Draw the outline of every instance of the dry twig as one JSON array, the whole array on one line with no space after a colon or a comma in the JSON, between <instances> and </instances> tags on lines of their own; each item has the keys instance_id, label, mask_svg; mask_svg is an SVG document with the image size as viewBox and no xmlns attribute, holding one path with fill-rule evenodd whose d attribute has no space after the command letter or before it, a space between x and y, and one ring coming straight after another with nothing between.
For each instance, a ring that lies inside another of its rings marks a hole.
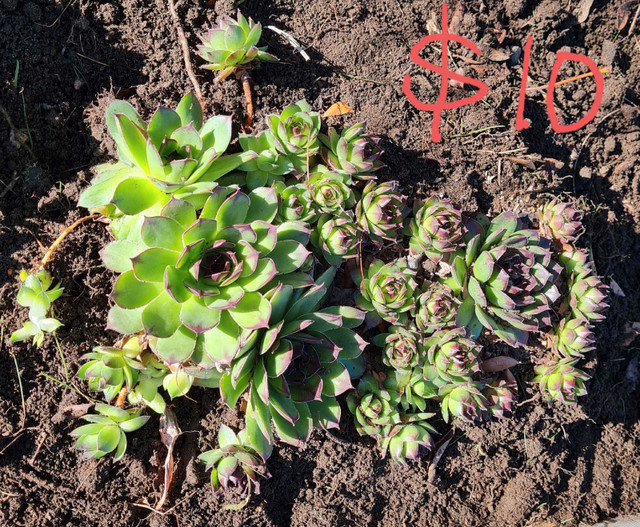
<instances>
[{"instance_id":1,"label":"dry twig","mask_svg":"<svg viewBox=\"0 0 640 527\"><path fill-rule=\"evenodd\" d=\"M194 73L190 57L189 46L183 29L182 28L173 0L167 0L169 9L174 23L180 45L182 49L185 66L188 76L193 86L195 95L204 111L206 107L201 88L197 78Z\"/></svg>"}]
</instances>

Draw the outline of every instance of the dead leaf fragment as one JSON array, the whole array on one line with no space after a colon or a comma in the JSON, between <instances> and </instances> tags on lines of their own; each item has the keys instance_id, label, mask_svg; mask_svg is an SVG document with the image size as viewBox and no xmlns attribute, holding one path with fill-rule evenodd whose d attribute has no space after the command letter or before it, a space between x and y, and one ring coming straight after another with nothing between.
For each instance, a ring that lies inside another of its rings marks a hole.
<instances>
[{"instance_id":1,"label":"dead leaf fragment","mask_svg":"<svg viewBox=\"0 0 640 527\"><path fill-rule=\"evenodd\" d=\"M617 13L616 30L620 31L625 28L628 22L632 12L633 8L638 1L639 0L631 0L622 4L619 8Z\"/></svg>"},{"instance_id":2,"label":"dead leaf fragment","mask_svg":"<svg viewBox=\"0 0 640 527\"><path fill-rule=\"evenodd\" d=\"M338 101L329 107L324 114L324 117L331 117L338 116L350 113L353 113L354 110L346 104L340 101Z\"/></svg>"},{"instance_id":3,"label":"dead leaf fragment","mask_svg":"<svg viewBox=\"0 0 640 527\"><path fill-rule=\"evenodd\" d=\"M493 373L503 371L513 367L519 364L517 360L511 357L507 356L500 356L494 357L482 361L481 368L484 372Z\"/></svg>"},{"instance_id":4,"label":"dead leaf fragment","mask_svg":"<svg viewBox=\"0 0 640 527\"><path fill-rule=\"evenodd\" d=\"M617 282L613 279L611 279L610 283L611 291L616 295L622 297L626 297L626 295L622 289Z\"/></svg>"},{"instance_id":5,"label":"dead leaf fragment","mask_svg":"<svg viewBox=\"0 0 640 527\"><path fill-rule=\"evenodd\" d=\"M504 62L510 59L512 53L501 49L492 49L488 52L487 57L488 59L494 62Z\"/></svg>"},{"instance_id":6,"label":"dead leaf fragment","mask_svg":"<svg viewBox=\"0 0 640 527\"><path fill-rule=\"evenodd\" d=\"M581 0L577 7L575 11L575 15L579 23L581 24L585 22L589 16L594 0Z\"/></svg>"},{"instance_id":7,"label":"dead leaf fragment","mask_svg":"<svg viewBox=\"0 0 640 527\"><path fill-rule=\"evenodd\" d=\"M459 34L460 25L462 18L464 14L464 8L462 4L458 4L452 16L449 29L449 32L453 34Z\"/></svg>"}]
</instances>

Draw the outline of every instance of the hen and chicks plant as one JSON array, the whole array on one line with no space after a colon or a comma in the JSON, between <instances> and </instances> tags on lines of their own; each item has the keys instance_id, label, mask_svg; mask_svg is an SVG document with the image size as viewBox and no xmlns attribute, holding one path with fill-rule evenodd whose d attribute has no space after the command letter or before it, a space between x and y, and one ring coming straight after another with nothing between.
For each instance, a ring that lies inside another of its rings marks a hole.
<instances>
[{"instance_id":1,"label":"hen and chicks plant","mask_svg":"<svg viewBox=\"0 0 640 527\"><path fill-rule=\"evenodd\" d=\"M593 324L604 318L607 288L594 273L586 252L575 245L582 231L581 212L557 199L543 206L535 223L508 211L492 219L479 215L471 218L449 201L434 198L414 202L412 212L394 182L378 182L376 172L382 168L380 140L367 134L362 123L324 133L321 116L302 100L267 118L264 130L240 134L234 145L231 116L204 118L200 103L188 93L174 109L160 107L147 123L129 103L115 100L106 111L106 126L117 147L117 161L96 167L96 177L80 198L80 205L106 216L114 240L100 252L105 267L116 275L107 327L123 337L113 346L98 346L85 356L77 375L105 399L73 434L84 457L99 458L113 452L118 460L126 453L127 435L146 424L145 408L163 415L170 400L190 394L195 387L219 389L222 402L244 414L244 427L237 432L222 424L217 447L200 455L217 493L235 488L242 494L259 493L261 480L270 476L266 463L278 441L304 448L315 428L338 428L341 416L340 398L344 393L358 433L374 437L382 453L403 464L434 446L436 412L455 425L471 424L481 418L501 418L512 412L518 392L510 358L493 354L491 344L499 341L513 347L545 343L549 352L543 357L531 352L536 384L546 399L572 403L585 392L586 375L576 364L594 348ZM197 52L220 79L247 68L252 61L276 59L258 45L262 27L239 14L236 20L226 17L203 37ZM12 342L33 337L37 346L61 324L49 315L51 304L63 292L44 270L32 275L23 274L18 303L30 308L29 323L12 335ZM343 275L353 275L357 289L352 305L330 305L332 282L345 262ZM375 373L365 360L365 331L379 351L385 370Z\"/></svg>"}]
</instances>

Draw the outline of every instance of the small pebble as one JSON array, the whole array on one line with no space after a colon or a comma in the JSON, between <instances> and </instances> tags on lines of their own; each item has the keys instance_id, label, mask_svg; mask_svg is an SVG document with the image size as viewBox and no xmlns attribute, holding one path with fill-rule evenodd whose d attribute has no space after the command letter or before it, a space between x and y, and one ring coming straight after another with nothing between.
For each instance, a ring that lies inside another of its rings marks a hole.
<instances>
[{"instance_id":1,"label":"small pebble","mask_svg":"<svg viewBox=\"0 0 640 527\"><path fill-rule=\"evenodd\" d=\"M605 139L604 148L604 153L605 157L608 157L616 151L617 147L617 142L614 136L609 136Z\"/></svg>"}]
</instances>

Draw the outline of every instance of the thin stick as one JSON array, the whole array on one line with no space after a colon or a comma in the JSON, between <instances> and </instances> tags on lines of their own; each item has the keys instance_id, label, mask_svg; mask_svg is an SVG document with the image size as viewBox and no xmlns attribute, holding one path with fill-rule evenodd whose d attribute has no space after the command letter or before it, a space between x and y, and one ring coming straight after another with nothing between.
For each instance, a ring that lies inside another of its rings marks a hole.
<instances>
[{"instance_id":1,"label":"thin stick","mask_svg":"<svg viewBox=\"0 0 640 527\"><path fill-rule=\"evenodd\" d=\"M39 265L40 268L44 268L51 259L54 252L67 235L71 233L77 226L88 221L95 219L101 216L99 213L94 213L94 214L81 218L73 223L69 226L64 229L58 237L49 248L40 262Z\"/></svg>"},{"instance_id":2,"label":"thin stick","mask_svg":"<svg viewBox=\"0 0 640 527\"><path fill-rule=\"evenodd\" d=\"M556 87L582 79L590 77L594 75L592 71L587 73L582 74L557 82L555 85ZM542 86L535 86L527 89L526 91L535 91L547 89L549 85L544 85ZM599 68L600 73L606 74L611 73L611 68L607 67Z\"/></svg>"},{"instance_id":3,"label":"thin stick","mask_svg":"<svg viewBox=\"0 0 640 527\"><path fill-rule=\"evenodd\" d=\"M253 123L254 110L251 83L251 77L246 69L241 69L236 71L235 75L240 82L242 86L244 94L246 107L246 116L245 131L249 132Z\"/></svg>"},{"instance_id":4,"label":"thin stick","mask_svg":"<svg viewBox=\"0 0 640 527\"><path fill-rule=\"evenodd\" d=\"M40 438L35 452L29 461L29 466L33 466L34 462L40 451L48 435L47 433L43 431L40 436Z\"/></svg>"},{"instance_id":5,"label":"thin stick","mask_svg":"<svg viewBox=\"0 0 640 527\"><path fill-rule=\"evenodd\" d=\"M199 102L203 110L204 110L206 106L199 83L193 71L190 57L189 46L183 30L173 0L167 0L169 9L178 35L178 40L181 46L186 70L189 78L194 88L195 95Z\"/></svg>"}]
</instances>

